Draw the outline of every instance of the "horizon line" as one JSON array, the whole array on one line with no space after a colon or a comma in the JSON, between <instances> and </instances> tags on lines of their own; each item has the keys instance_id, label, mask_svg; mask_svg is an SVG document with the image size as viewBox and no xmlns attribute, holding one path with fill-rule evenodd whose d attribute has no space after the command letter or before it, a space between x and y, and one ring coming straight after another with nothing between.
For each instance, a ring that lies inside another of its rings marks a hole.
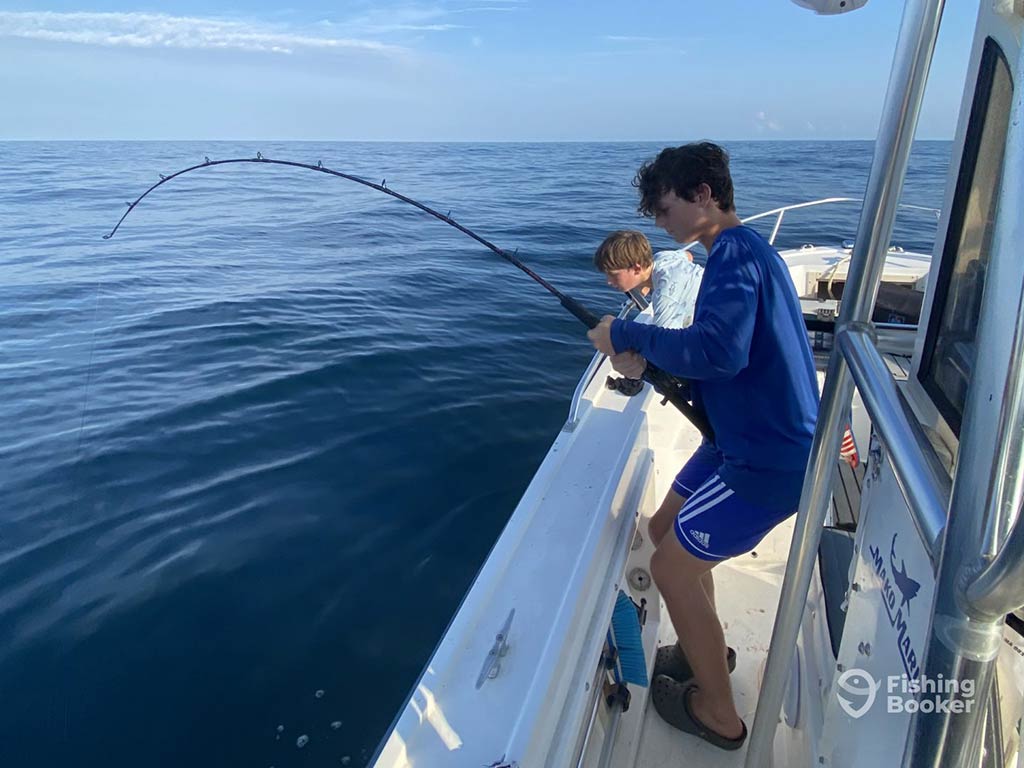
<instances>
[{"instance_id":1,"label":"horizon line","mask_svg":"<svg viewBox=\"0 0 1024 768\"><path fill-rule=\"evenodd\" d=\"M711 139L693 139L686 141L675 139L471 139L319 139L285 138L151 138L143 139L103 138L0 138L0 143L59 143L66 142L89 143L225 143L258 142L275 143L329 143L446 144L634 144L644 143L672 145ZM773 143L792 142L811 143L820 142L824 143L876 141L877 137L833 138L822 137L806 138L760 138L747 138L715 139L716 143L744 142L749 143ZM955 138L951 136L944 138L914 138L913 142L951 142Z\"/></svg>"}]
</instances>

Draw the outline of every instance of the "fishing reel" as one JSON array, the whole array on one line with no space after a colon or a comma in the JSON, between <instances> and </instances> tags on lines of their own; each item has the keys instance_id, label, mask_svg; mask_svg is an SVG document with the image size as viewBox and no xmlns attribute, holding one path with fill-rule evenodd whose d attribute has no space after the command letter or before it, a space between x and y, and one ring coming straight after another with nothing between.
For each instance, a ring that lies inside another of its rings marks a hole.
<instances>
[{"instance_id":1,"label":"fishing reel","mask_svg":"<svg viewBox=\"0 0 1024 768\"><path fill-rule=\"evenodd\" d=\"M610 390L617 391L626 396L631 397L638 394L642 391L644 384L643 379L634 379L623 377L608 376L605 383L606 388Z\"/></svg>"}]
</instances>

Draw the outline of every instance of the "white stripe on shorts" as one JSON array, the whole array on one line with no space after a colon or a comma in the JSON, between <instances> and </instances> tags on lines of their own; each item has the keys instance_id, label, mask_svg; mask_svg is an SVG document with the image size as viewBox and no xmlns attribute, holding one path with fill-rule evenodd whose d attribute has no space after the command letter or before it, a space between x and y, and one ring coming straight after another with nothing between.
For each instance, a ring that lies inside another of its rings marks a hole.
<instances>
[{"instance_id":1,"label":"white stripe on shorts","mask_svg":"<svg viewBox=\"0 0 1024 768\"><path fill-rule=\"evenodd\" d=\"M682 483L677 480L673 482L673 487L677 487L685 491L685 495L688 497L693 495L694 491Z\"/></svg>"},{"instance_id":2,"label":"white stripe on shorts","mask_svg":"<svg viewBox=\"0 0 1024 768\"><path fill-rule=\"evenodd\" d=\"M691 505L700 503L710 495L716 493L725 487L725 484L718 478L717 473L714 473L701 484L696 490L687 500L683 506Z\"/></svg>"},{"instance_id":3,"label":"white stripe on shorts","mask_svg":"<svg viewBox=\"0 0 1024 768\"><path fill-rule=\"evenodd\" d=\"M678 525L682 526L686 522L719 504L734 494L733 490L729 489L720 481L711 493L705 494L698 501L699 506L691 510L684 516L681 511L678 520ZM691 506L688 501L684 508ZM713 479L718 479L716 474Z\"/></svg>"},{"instance_id":4,"label":"white stripe on shorts","mask_svg":"<svg viewBox=\"0 0 1024 768\"><path fill-rule=\"evenodd\" d=\"M684 529L680 526L679 530L682 536L686 539L687 543L697 551L717 560L723 560L728 559L728 556L720 555L709 551L700 546L699 544L693 541L691 537L687 535Z\"/></svg>"}]
</instances>

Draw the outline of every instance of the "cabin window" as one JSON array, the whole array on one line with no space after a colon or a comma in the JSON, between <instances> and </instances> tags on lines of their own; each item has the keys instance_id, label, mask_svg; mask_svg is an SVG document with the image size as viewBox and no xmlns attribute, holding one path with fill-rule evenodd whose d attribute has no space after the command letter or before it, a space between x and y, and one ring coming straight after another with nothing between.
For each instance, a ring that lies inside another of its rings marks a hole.
<instances>
[{"instance_id":1,"label":"cabin window","mask_svg":"<svg viewBox=\"0 0 1024 768\"><path fill-rule=\"evenodd\" d=\"M976 333L985 279L990 257L1013 87L1010 71L998 45L991 38L986 41L971 110L963 153L936 285L935 301L931 315L919 373L922 384L955 434L959 435L967 391L976 357Z\"/></svg>"}]
</instances>

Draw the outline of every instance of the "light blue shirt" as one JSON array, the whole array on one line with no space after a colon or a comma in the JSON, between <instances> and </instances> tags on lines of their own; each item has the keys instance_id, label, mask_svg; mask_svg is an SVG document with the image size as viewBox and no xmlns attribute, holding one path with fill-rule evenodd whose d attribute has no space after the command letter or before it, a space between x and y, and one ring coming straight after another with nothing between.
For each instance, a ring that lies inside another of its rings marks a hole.
<instances>
[{"instance_id":1,"label":"light blue shirt","mask_svg":"<svg viewBox=\"0 0 1024 768\"><path fill-rule=\"evenodd\" d=\"M653 324L659 327L677 329L691 325L694 317L697 298L704 272L702 267L690 261L687 250L662 251L655 254L652 273L652 296Z\"/></svg>"}]
</instances>

